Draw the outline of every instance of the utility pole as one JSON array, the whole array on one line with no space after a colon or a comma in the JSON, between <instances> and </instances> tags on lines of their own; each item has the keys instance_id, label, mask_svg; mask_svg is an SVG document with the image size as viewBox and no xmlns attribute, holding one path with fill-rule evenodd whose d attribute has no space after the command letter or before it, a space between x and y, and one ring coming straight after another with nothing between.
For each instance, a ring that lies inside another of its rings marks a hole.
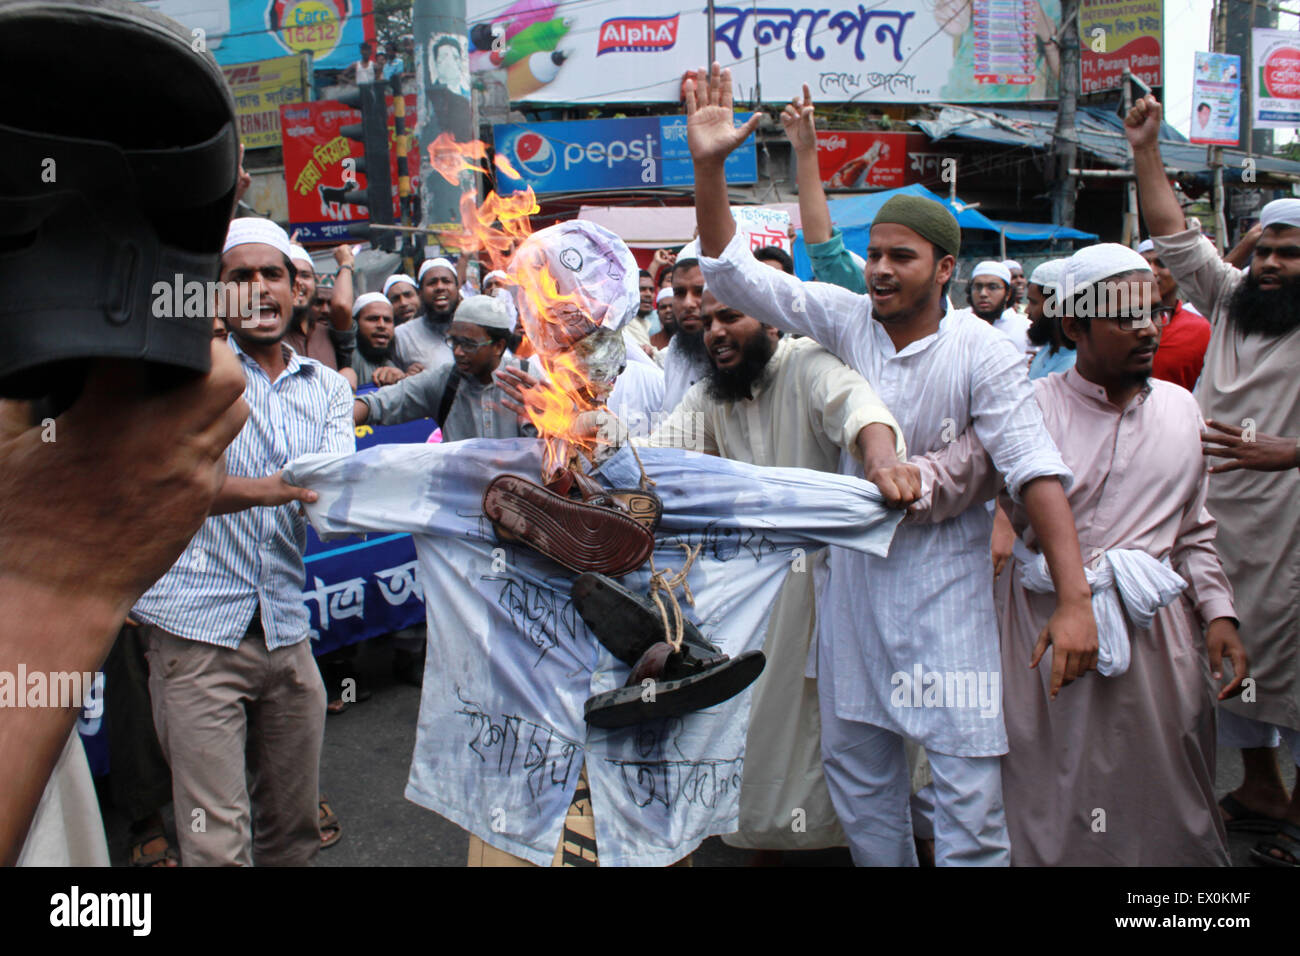
<instances>
[{"instance_id":1,"label":"utility pole","mask_svg":"<svg viewBox=\"0 0 1300 956\"><path fill-rule=\"evenodd\" d=\"M1128 168L1135 174L1126 183L1126 208L1122 241L1124 245L1136 246L1139 236L1138 198L1134 157L1131 145L1125 136L1125 148L1128 159ZM1130 69L1125 65L1122 76L1122 98L1123 110L1126 116L1133 105L1131 77Z\"/></svg>"},{"instance_id":2,"label":"utility pole","mask_svg":"<svg viewBox=\"0 0 1300 956\"><path fill-rule=\"evenodd\" d=\"M1077 166L1077 148L1076 111L1080 82L1080 53L1078 29L1079 0L1063 0L1057 38L1060 54L1060 67L1058 113L1053 137L1051 174L1052 190L1052 220L1055 225L1073 227L1075 215L1075 197L1078 179L1071 173Z\"/></svg>"},{"instance_id":3,"label":"utility pole","mask_svg":"<svg viewBox=\"0 0 1300 956\"><path fill-rule=\"evenodd\" d=\"M1215 216L1215 245L1217 251L1221 257L1226 250L1227 227L1222 161L1222 146L1211 146L1209 150L1209 160L1213 175L1213 204ZM1213 52L1225 54L1227 38L1227 0L1216 0L1213 21Z\"/></svg>"}]
</instances>

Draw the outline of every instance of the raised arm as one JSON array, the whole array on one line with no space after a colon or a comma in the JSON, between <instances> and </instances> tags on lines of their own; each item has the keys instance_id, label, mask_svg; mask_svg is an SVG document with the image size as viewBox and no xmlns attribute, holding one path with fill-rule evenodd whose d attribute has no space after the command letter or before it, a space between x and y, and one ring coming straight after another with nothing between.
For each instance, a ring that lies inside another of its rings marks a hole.
<instances>
[{"instance_id":1,"label":"raised arm","mask_svg":"<svg viewBox=\"0 0 1300 956\"><path fill-rule=\"evenodd\" d=\"M782 111L781 120L797 161L797 180L800 215L805 242L809 245L826 241L831 237L832 225L819 167L813 103L808 84L803 84L803 98L795 97Z\"/></svg>"},{"instance_id":2,"label":"raised arm","mask_svg":"<svg viewBox=\"0 0 1300 956\"><path fill-rule=\"evenodd\" d=\"M1185 229L1185 217L1165 173L1159 143L1162 107L1153 95L1147 95L1136 102L1125 119L1125 132L1133 150L1136 176L1143 217L1152 236L1168 236Z\"/></svg>"}]
</instances>

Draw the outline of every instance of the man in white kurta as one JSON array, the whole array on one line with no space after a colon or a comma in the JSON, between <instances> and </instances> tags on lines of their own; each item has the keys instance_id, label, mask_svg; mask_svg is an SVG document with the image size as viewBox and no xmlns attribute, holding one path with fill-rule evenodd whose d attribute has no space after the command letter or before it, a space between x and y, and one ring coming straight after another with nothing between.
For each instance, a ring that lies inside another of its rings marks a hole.
<instances>
[{"instance_id":1,"label":"man in white kurta","mask_svg":"<svg viewBox=\"0 0 1300 956\"><path fill-rule=\"evenodd\" d=\"M750 397L726 402L709 394L710 378L694 386L645 444L661 447L680 447L762 466L797 467L835 473L842 453L862 459L868 428L875 425L883 437L884 453L896 459L906 455L901 429L864 379L810 339L779 338L759 379L750 386ZM797 557L772 612L763 649L768 662L754 689L740 801L740 831L725 838L730 845L767 850L819 849L846 843L822 776L816 671L809 672L809 651L815 619L815 572L824 565L824 551ZM775 333L752 318L720 305L706 290L702 309L706 345L740 350L770 342Z\"/></svg>"},{"instance_id":2,"label":"man in white kurta","mask_svg":"<svg viewBox=\"0 0 1300 956\"><path fill-rule=\"evenodd\" d=\"M952 312L945 294L960 246L960 229L947 207L917 197L893 196L873 220L866 272L868 297L823 283L807 283L755 262L737 231L726 200L724 161L758 121L734 126L729 72L716 67L687 81L688 139L695 167L697 222L704 280L718 299L778 328L810 335L866 378L897 417L912 455L934 450L972 424L1007 480L1013 498L1028 497L1064 591L1051 627L1066 679L1087 670L1095 660L1095 631L1075 533L1060 483L1069 473L1045 430L1027 378L1026 362L1006 337L970 314ZM1009 851L997 756L1006 751L1006 735L993 684L1000 670L996 624L992 604L991 517L982 504L932 528L900 527L888 560L864 560L833 549L830 580L818 631L823 754L828 785L856 862L865 865L915 865L905 739L924 744L934 778L936 863L1005 866ZM894 687L918 668L983 681L982 699L895 702Z\"/></svg>"}]
</instances>

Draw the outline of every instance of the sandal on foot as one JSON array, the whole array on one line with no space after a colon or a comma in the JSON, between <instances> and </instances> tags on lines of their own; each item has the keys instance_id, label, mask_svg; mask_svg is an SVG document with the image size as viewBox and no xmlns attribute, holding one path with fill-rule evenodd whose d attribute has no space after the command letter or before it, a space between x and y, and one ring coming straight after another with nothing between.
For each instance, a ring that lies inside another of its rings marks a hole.
<instances>
[{"instance_id":1,"label":"sandal on foot","mask_svg":"<svg viewBox=\"0 0 1300 956\"><path fill-rule=\"evenodd\" d=\"M1281 818L1273 817L1250 810L1230 793L1217 802L1224 815L1225 829L1231 832L1240 832L1266 834L1275 833L1282 822Z\"/></svg>"},{"instance_id":2,"label":"sandal on foot","mask_svg":"<svg viewBox=\"0 0 1300 956\"><path fill-rule=\"evenodd\" d=\"M133 836L129 856L129 862L131 867L162 867L167 868L179 866L179 855L167 839L164 829L160 826L151 828L137 836ZM145 846L158 840L163 840L163 849L155 852L145 852Z\"/></svg>"},{"instance_id":3,"label":"sandal on foot","mask_svg":"<svg viewBox=\"0 0 1300 956\"><path fill-rule=\"evenodd\" d=\"M577 573L597 571L613 577L620 577L642 567L654 549L654 537L642 523L619 511L563 497L519 476L501 474L488 485L483 498L483 510L503 540L520 542Z\"/></svg>"},{"instance_id":4,"label":"sandal on foot","mask_svg":"<svg viewBox=\"0 0 1300 956\"><path fill-rule=\"evenodd\" d=\"M571 588L573 604L590 630L613 655L629 667L635 667L652 646L664 638L663 619L655 604L647 598L635 593L603 574L585 573L577 578ZM720 650L703 636L696 625L682 616L683 646L688 646L699 656L720 656Z\"/></svg>"},{"instance_id":5,"label":"sandal on foot","mask_svg":"<svg viewBox=\"0 0 1300 956\"><path fill-rule=\"evenodd\" d=\"M1256 865L1272 867L1293 868L1300 866L1300 826L1283 820L1271 838L1260 842L1251 850L1251 858Z\"/></svg>"},{"instance_id":6,"label":"sandal on foot","mask_svg":"<svg viewBox=\"0 0 1300 956\"><path fill-rule=\"evenodd\" d=\"M319 823L321 835L321 849L328 848L338 843L342 836L341 825L337 817L333 812L329 805L327 796L322 792L318 803L320 819Z\"/></svg>"}]
</instances>

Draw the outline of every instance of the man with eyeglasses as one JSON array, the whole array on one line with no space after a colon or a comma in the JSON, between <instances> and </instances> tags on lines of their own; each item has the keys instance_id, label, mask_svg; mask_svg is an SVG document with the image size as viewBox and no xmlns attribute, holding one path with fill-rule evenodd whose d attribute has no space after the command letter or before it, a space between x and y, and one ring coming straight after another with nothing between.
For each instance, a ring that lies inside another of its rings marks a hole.
<instances>
[{"instance_id":1,"label":"man with eyeglasses","mask_svg":"<svg viewBox=\"0 0 1300 956\"><path fill-rule=\"evenodd\" d=\"M1060 287L1061 329L1077 348L1076 366L1033 382L1046 428L1074 477L1067 494L1085 560L1099 636L1099 667L1053 701L1046 670L1025 668L1025 662L1046 663L1044 628L1054 604L1053 585L1022 506L1004 500L1017 536L1010 570L995 580L1002 659L1002 700L1009 746L1000 763L1013 865L1228 866L1225 832L1215 801L1215 703L1241 693L1249 665L1238 632L1233 593L1216 551L1216 523L1205 505L1210 480L1201 454L1201 411L1188 391L1152 377L1153 361L1169 309L1159 304L1155 278L1142 255L1119 244L1102 244L1082 249L1068 261ZM968 490L998 476L969 431L952 444L919 460L922 486L931 488L924 520L937 521L968 504Z\"/></svg>"},{"instance_id":2,"label":"man with eyeglasses","mask_svg":"<svg viewBox=\"0 0 1300 956\"><path fill-rule=\"evenodd\" d=\"M354 423L391 425L431 416L442 429L444 442L473 438L493 438L536 437L536 429L530 424L521 424L516 414L501 407L501 391L492 374L501 366L528 370L528 359L503 359L515 322L501 301L494 296L478 295L460 301L444 342L453 354L453 362L412 375L396 383L356 397L353 412Z\"/></svg>"}]
</instances>

